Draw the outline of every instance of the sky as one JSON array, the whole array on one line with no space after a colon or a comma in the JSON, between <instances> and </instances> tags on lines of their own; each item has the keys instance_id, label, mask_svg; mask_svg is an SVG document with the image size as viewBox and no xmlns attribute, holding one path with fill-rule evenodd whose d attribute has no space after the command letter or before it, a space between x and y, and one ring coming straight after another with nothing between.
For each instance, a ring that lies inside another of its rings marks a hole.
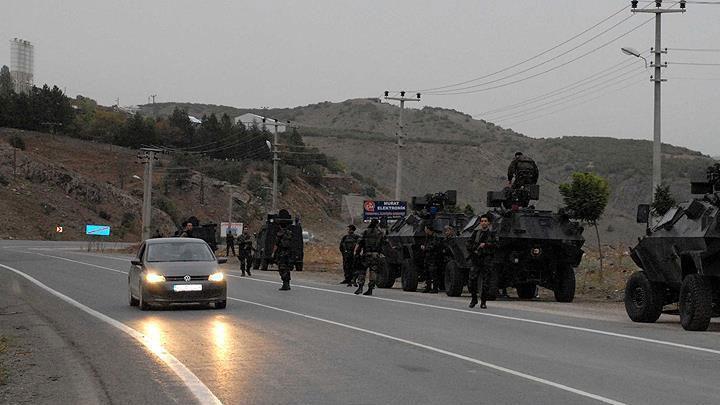
<instances>
[{"instance_id":1,"label":"sky","mask_svg":"<svg viewBox=\"0 0 720 405\"><path fill-rule=\"evenodd\" d=\"M626 0L434 0L296 0L194 0L3 0L0 9L0 64L10 64L10 39L19 37L35 44L35 84L56 84L72 97L82 93L105 105L147 104L149 95L156 94L156 101L194 102L245 107L287 107L381 95L384 90L422 90L421 102L412 105L452 108L536 138L566 136L608 136L622 138L653 139L653 85L641 59L621 54L621 46L648 52L654 41L654 21L623 35L652 17L647 14L632 15ZM720 156L720 138L717 127L720 107L720 5L687 4L687 13L663 15L663 46L671 49L662 59L671 63L662 74L670 80L663 84L663 141ZM430 89L483 78L466 84L434 91ZM672 63L711 63L719 66L676 65ZM606 19L603 23L572 40L572 38ZM566 41L562 46L532 58Z\"/></svg>"}]
</instances>

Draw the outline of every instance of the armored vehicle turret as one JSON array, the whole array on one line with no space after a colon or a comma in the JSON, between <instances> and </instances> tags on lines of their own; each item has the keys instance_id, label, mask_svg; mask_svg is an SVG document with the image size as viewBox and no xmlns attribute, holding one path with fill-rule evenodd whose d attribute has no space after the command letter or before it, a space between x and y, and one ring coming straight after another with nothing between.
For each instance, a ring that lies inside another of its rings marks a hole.
<instances>
[{"instance_id":1,"label":"armored vehicle turret","mask_svg":"<svg viewBox=\"0 0 720 405\"><path fill-rule=\"evenodd\" d=\"M291 229L293 236L293 242L291 259L291 263L296 271L303 271L304 248L303 244L302 227L299 217L293 218L287 210L282 209L276 214L267 214L265 222L255 236L255 254L253 258L253 269L268 270L268 266L275 263L272 255L277 235L281 225L285 225Z\"/></svg>"},{"instance_id":2,"label":"armored vehicle turret","mask_svg":"<svg viewBox=\"0 0 720 405\"><path fill-rule=\"evenodd\" d=\"M635 322L655 322L660 316L665 305L678 303L681 324L685 330L702 331L708 329L712 316L720 316L720 209L720 163L707 168L706 181L692 182L691 193L699 196L670 209L661 216L650 218L650 206L645 204L638 206L638 222L647 224L646 234L631 251L631 257L641 270L633 274L627 281L624 301L628 316Z\"/></svg>"},{"instance_id":3,"label":"armored vehicle turret","mask_svg":"<svg viewBox=\"0 0 720 405\"><path fill-rule=\"evenodd\" d=\"M492 299L498 288L514 287L521 299L529 299L535 297L537 285L553 290L557 302L570 302L574 299L575 289L575 277L574 268L579 265L583 254L582 247L584 243L583 228L566 214L534 209L530 202L539 198L539 188L536 184L522 187L510 188L496 192L488 192L487 204L491 209L488 213L492 219L492 227L496 233L498 241L493 260L493 271L489 274L490 294ZM469 266L464 242L469 238L478 224L478 217L474 217L464 227L454 248L459 253L453 255L454 263L449 261L446 270L446 280L458 280L447 285L449 295L459 295L462 290L462 280L466 280L466 270Z\"/></svg>"}]
</instances>

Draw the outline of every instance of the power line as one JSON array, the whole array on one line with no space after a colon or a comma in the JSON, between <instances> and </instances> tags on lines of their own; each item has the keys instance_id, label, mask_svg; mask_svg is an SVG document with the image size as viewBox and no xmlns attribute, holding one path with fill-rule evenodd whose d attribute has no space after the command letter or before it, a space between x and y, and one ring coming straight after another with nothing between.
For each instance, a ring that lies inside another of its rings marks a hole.
<instances>
[{"instance_id":1,"label":"power line","mask_svg":"<svg viewBox=\"0 0 720 405\"><path fill-rule=\"evenodd\" d=\"M653 18L651 18L636 26L630 30L579 56L538 73L516 80L487 88L467 91L456 91L444 93L430 93L433 95L450 95L471 94L495 89L509 86L510 85L519 83L548 73L570 64L603 48L609 45L623 37L626 36L653 21Z\"/></svg>"},{"instance_id":2,"label":"power line","mask_svg":"<svg viewBox=\"0 0 720 405\"><path fill-rule=\"evenodd\" d=\"M666 64L671 65L680 65L699 66L720 66L720 63L706 63L686 62L666 62Z\"/></svg>"},{"instance_id":3,"label":"power line","mask_svg":"<svg viewBox=\"0 0 720 405\"><path fill-rule=\"evenodd\" d=\"M667 50L685 52L720 52L720 48L666 48Z\"/></svg>"},{"instance_id":4,"label":"power line","mask_svg":"<svg viewBox=\"0 0 720 405\"><path fill-rule=\"evenodd\" d=\"M626 6L587 29L556 45L529 58L499 70L492 73L461 82L449 85L423 89L415 90L414 91L424 92L443 89L460 86L476 81L480 80L502 73L531 61L540 57L570 42L595 28L626 10L629 6Z\"/></svg>"},{"instance_id":5,"label":"power line","mask_svg":"<svg viewBox=\"0 0 720 405\"><path fill-rule=\"evenodd\" d=\"M570 84L525 100L520 102L479 113L480 114L473 114L478 116L485 115L491 115L496 113L510 110L530 104L532 104L537 101L544 101L547 97L551 97L556 95L561 94L591 82L595 81L619 71L625 70L636 62L630 59L626 59L621 62L610 67L602 70Z\"/></svg>"}]
</instances>

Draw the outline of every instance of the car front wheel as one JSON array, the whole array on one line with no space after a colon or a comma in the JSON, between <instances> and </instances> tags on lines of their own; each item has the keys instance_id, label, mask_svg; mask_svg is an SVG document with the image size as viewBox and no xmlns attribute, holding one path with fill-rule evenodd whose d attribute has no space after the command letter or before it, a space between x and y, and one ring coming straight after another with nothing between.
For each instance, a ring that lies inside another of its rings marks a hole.
<instances>
[{"instance_id":1,"label":"car front wheel","mask_svg":"<svg viewBox=\"0 0 720 405\"><path fill-rule=\"evenodd\" d=\"M130 284L128 284L128 285L129 305L133 307L139 305L139 300L134 297L133 298L132 292L130 286Z\"/></svg>"},{"instance_id":2,"label":"car front wheel","mask_svg":"<svg viewBox=\"0 0 720 405\"><path fill-rule=\"evenodd\" d=\"M150 309L150 305L144 300L143 295L143 287L142 282L139 283L138 294L138 301L139 301L138 305L142 311L146 311Z\"/></svg>"}]
</instances>

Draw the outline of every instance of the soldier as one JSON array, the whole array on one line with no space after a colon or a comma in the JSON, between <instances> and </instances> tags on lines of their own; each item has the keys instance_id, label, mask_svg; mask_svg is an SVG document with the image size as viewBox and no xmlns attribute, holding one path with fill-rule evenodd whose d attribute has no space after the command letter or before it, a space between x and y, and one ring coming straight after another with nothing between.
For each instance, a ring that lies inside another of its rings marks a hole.
<instances>
[{"instance_id":1,"label":"soldier","mask_svg":"<svg viewBox=\"0 0 720 405\"><path fill-rule=\"evenodd\" d=\"M359 239L359 236L355 234L356 228L354 225L350 224L348 227L348 233L342 237L339 248L343 259L343 264L344 278L340 284L346 284L349 286L353 285L354 272L354 264L353 262L355 249Z\"/></svg>"},{"instance_id":2,"label":"soldier","mask_svg":"<svg viewBox=\"0 0 720 405\"><path fill-rule=\"evenodd\" d=\"M361 263L358 267L357 281L358 287L354 294L362 294L365 280L366 271L370 271L368 289L363 295L371 295L374 288L377 268L384 265L384 256L382 253L382 247L384 239L384 234L378 228L378 220L372 220L367 228L363 233L355 249L355 255L357 260L361 260Z\"/></svg>"},{"instance_id":3,"label":"soldier","mask_svg":"<svg viewBox=\"0 0 720 405\"><path fill-rule=\"evenodd\" d=\"M493 270L491 269L494 250L496 243L496 234L490 227L490 217L487 215L481 215L479 221L479 227L473 232L471 237L467 242L467 249L470 254L472 265L470 271L468 284L472 298L469 307L474 308L478 302L478 284L480 284L481 295L480 298L480 308L485 309L488 290L489 286L487 280L488 273Z\"/></svg>"},{"instance_id":4,"label":"soldier","mask_svg":"<svg viewBox=\"0 0 720 405\"><path fill-rule=\"evenodd\" d=\"M226 234L226 257L227 257L231 256L229 254L231 251L233 256L236 256L235 249L235 240L234 235L231 229L229 228L228 227Z\"/></svg>"},{"instance_id":5,"label":"soldier","mask_svg":"<svg viewBox=\"0 0 720 405\"><path fill-rule=\"evenodd\" d=\"M290 272L292 267L291 258L291 251L293 240L293 234L287 223L281 221L280 226L280 230L278 231L273 250L272 255L278 266L278 270L283 283L279 291L285 291L290 290L290 283L291 277Z\"/></svg>"},{"instance_id":6,"label":"soldier","mask_svg":"<svg viewBox=\"0 0 720 405\"><path fill-rule=\"evenodd\" d=\"M444 258L443 239L437 236L435 231L430 222L424 226L426 238L421 248L425 254L425 260L426 286L422 293L438 293L438 271L442 264Z\"/></svg>"},{"instance_id":7,"label":"soldier","mask_svg":"<svg viewBox=\"0 0 720 405\"><path fill-rule=\"evenodd\" d=\"M245 276L247 271L247 276L251 276L251 267L253 252L254 248L253 247L252 239L249 235L249 229L247 234L243 233L238 238L238 258L240 265L242 276Z\"/></svg>"},{"instance_id":8,"label":"soldier","mask_svg":"<svg viewBox=\"0 0 720 405\"><path fill-rule=\"evenodd\" d=\"M184 229L180 235L180 237L184 237L191 238L193 237L193 225L191 222L187 222Z\"/></svg>"},{"instance_id":9,"label":"soldier","mask_svg":"<svg viewBox=\"0 0 720 405\"><path fill-rule=\"evenodd\" d=\"M532 158L524 156L522 152L516 152L515 157L510 164L508 168L508 185L514 189L517 189L527 185L537 184L539 173L538 167Z\"/></svg>"}]
</instances>

